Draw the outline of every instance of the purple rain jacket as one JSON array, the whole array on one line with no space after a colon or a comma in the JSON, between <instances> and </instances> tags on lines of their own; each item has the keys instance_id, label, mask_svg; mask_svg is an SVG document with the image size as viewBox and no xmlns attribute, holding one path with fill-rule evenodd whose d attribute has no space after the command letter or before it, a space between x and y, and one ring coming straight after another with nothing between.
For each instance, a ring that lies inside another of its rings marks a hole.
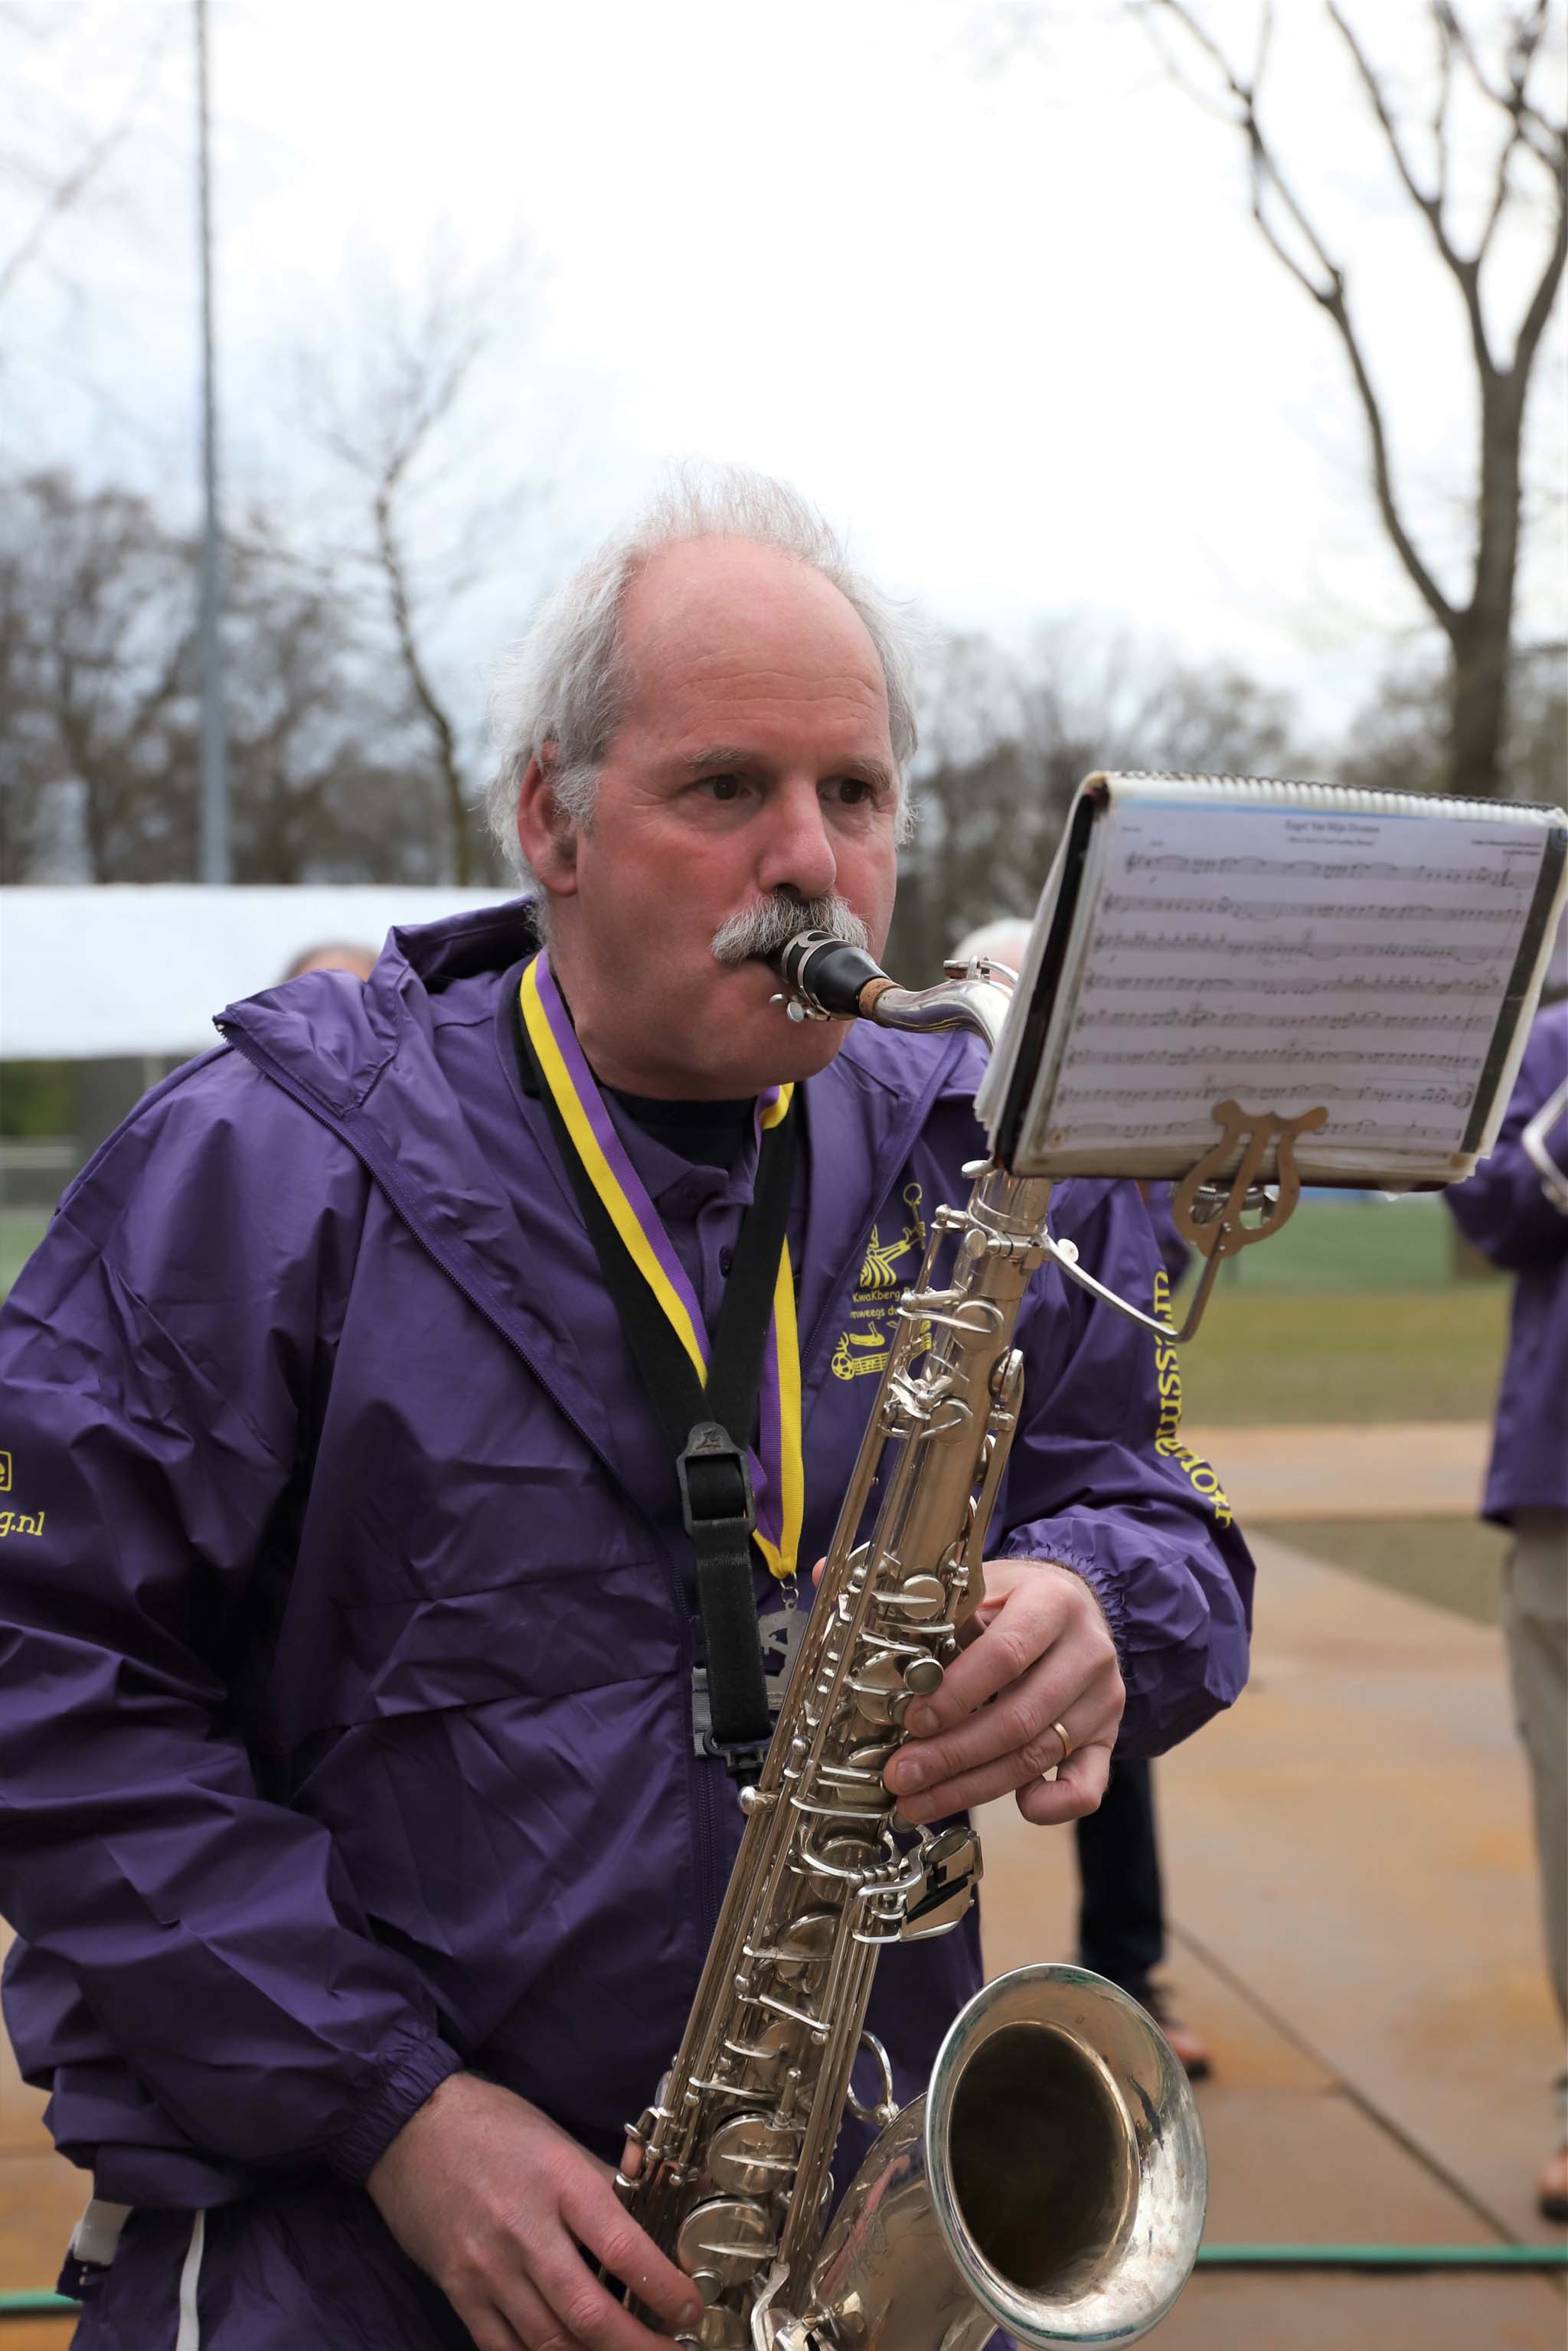
<instances>
[{"instance_id":1,"label":"purple rain jacket","mask_svg":"<svg viewBox=\"0 0 1568 2351\"><path fill-rule=\"evenodd\" d=\"M469 2063L536 2102L593 2150L612 2157L677 2043L742 1824L730 1782L691 1749L688 1692L696 1623L674 1477L538 1104L522 1095L509 1025L528 916L517 904L394 935L366 988L317 973L227 1010L222 1049L178 1072L144 1101L73 1185L0 1319L14 1520L0 1548L0 1909L16 1927L5 2011L26 2077L51 2089L50 2128L105 2198L142 2206L211 2207L312 2167L354 2183L445 2074ZM1029 1395L992 1548L1061 1560L1084 1575L1104 1604L1124 1660L1129 1750L1159 1751L1234 1699L1245 1678L1251 1566L1239 1535L1192 1482L1192 1457L1157 1455L1154 1342L1048 1272L1025 1310ZM802 1559L824 1550L878 1383L864 1374L936 1205L966 1196L979 1054L965 1038L902 1038L862 1029L809 1085L796 1233L808 1499ZM979 1980L977 1932L887 1954L869 2020L893 2053L900 2097L920 2089L947 2022ZM1107 1281L1147 1302L1158 1259L1134 1186L1079 1182L1059 1190L1057 1225ZM674 1220L678 1185L661 1195L668 1229L706 1279L727 1226Z\"/></svg>"},{"instance_id":2,"label":"purple rain jacket","mask_svg":"<svg viewBox=\"0 0 1568 2351\"><path fill-rule=\"evenodd\" d=\"M1150 1182L1146 1193L1148 1212L1157 1249L1172 1290L1176 1290L1185 1277L1194 1255L1192 1247L1176 1231L1172 1207L1173 1186L1166 1182Z\"/></svg>"},{"instance_id":3,"label":"purple rain jacket","mask_svg":"<svg viewBox=\"0 0 1568 2351\"><path fill-rule=\"evenodd\" d=\"M1536 1015L1496 1146L1469 1179L1444 1195L1460 1229L1494 1264L1515 1274L1509 1343L1497 1407L1493 1447L1481 1515L1507 1525L1520 1508L1568 1509L1568 1218L1543 1192L1540 1172L1522 1147L1522 1130L1568 1075L1568 1000ZM1568 1112L1546 1136L1546 1148L1557 1165L1568 1171Z\"/></svg>"}]
</instances>

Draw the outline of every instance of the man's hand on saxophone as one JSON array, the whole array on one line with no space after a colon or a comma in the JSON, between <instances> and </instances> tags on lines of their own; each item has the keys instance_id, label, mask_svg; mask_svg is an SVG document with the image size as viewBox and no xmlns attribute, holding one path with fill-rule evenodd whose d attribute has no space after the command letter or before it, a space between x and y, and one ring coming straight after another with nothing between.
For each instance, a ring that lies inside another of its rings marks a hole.
<instances>
[{"instance_id":1,"label":"man's hand on saxophone","mask_svg":"<svg viewBox=\"0 0 1568 2351\"><path fill-rule=\"evenodd\" d=\"M939 1691L911 1708L904 1725L908 1735L883 1775L910 1823L927 1822L1014 1792L1022 1816L1036 1825L1059 1824L1095 1811L1103 1793L1125 1696L1110 1628L1089 1584L1070 1570L1049 1561L998 1560L985 1564L986 1596L968 1622L965 1652L949 1667Z\"/></svg>"},{"instance_id":2,"label":"man's hand on saxophone","mask_svg":"<svg viewBox=\"0 0 1568 2351\"><path fill-rule=\"evenodd\" d=\"M590 2258L632 2287L659 2323L692 2325L702 2314L692 2284L621 2208L606 2168L529 2103L498 2085L462 2072L447 2078L394 2137L367 2178L368 2191L402 2250L440 2285L480 2351L647 2351L665 2337L627 2312L592 2273Z\"/></svg>"}]
</instances>

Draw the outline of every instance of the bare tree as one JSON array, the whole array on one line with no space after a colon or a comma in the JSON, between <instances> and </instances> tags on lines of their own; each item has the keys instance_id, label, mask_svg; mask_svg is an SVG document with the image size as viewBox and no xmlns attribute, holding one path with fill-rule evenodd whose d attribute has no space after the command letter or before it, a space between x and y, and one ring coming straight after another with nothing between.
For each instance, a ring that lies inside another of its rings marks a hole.
<instances>
[{"instance_id":1,"label":"bare tree","mask_svg":"<svg viewBox=\"0 0 1568 2351\"><path fill-rule=\"evenodd\" d=\"M0 257L0 304L4 304L20 276L37 260L57 226L87 199L133 129L160 75L179 20L166 17L140 47L122 102L107 122L89 129L57 99L47 121L12 128L0 165L0 183L18 198L19 221ZM17 0L7 0L0 9L0 74L15 98L23 83L22 68L30 52L39 52L63 32L80 33L80 13L17 5Z\"/></svg>"},{"instance_id":2,"label":"bare tree","mask_svg":"<svg viewBox=\"0 0 1568 2351\"><path fill-rule=\"evenodd\" d=\"M461 885L479 878L487 856L485 836L476 820L477 726L464 719L439 681L434 648L441 622L480 580L517 523L529 495L516 479L487 482L481 496L461 479L476 444L471 407L483 368L531 301L528 262L518 254L487 273L464 273L438 252L428 266L423 289L411 300L371 277L362 285L359 319L330 359L312 353L300 365L303 404L309 427L356 489L359 515L332 558L342 570L370 583L388 625L444 807L450 877Z\"/></svg>"},{"instance_id":3,"label":"bare tree","mask_svg":"<svg viewBox=\"0 0 1568 2351\"><path fill-rule=\"evenodd\" d=\"M5 879L19 883L57 871L97 882L195 879L197 841L196 559L192 537L171 528L146 500L116 489L89 492L54 473L0 485L0 823ZM225 616L235 878L246 882L440 880L445 862L445 813L434 798L425 749L408 714L405 681L382 636L370 632L331 574L289 546L266 517L253 517L229 538L231 593Z\"/></svg>"},{"instance_id":4,"label":"bare tree","mask_svg":"<svg viewBox=\"0 0 1568 2351\"><path fill-rule=\"evenodd\" d=\"M5 703L0 712L0 785L4 795L8 879L25 880L49 840L62 794L75 797L81 860L90 880L155 878L193 815L193 778L172 747L190 685L190 549L136 496L111 490L82 496L63 475L47 475L8 487L0 545L0 608L5 614Z\"/></svg>"},{"instance_id":5,"label":"bare tree","mask_svg":"<svg viewBox=\"0 0 1568 2351\"><path fill-rule=\"evenodd\" d=\"M915 977L929 977L961 933L1000 914L1030 915L1079 781L1097 768L1276 774L1291 768L1289 705L1229 665L1193 666L1124 632L1105 637L1071 622L1042 629L1020 656L1010 656L982 636L953 639L921 668L921 749L913 779L918 816L915 837L902 861L899 896L889 946L890 967Z\"/></svg>"},{"instance_id":6,"label":"bare tree","mask_svg":"<svg viewBox=\"0 0 1568 2351\"><path fill-rule=\"evenodd\" d=\"M1352 301L1350 265L1334 249L1261 115L1262 92L1275 22L1272 0L1261 5L1255 57L1249 69L1228 54L1188 0L1134 0L1157 38L1166 21L1218 86L1219 109L1240 131L1247 149L1253 219L1275 256L1333 324L1342 344L1368 435L1377 511L1400 565L1448 644L1448 787L1485 797L1502 792L1521 519L1523 429L1531 379L1568 255L1568 128L1551 76L1553 50L1548 0L1502 7L1485 36L1448 0L1424 0L1432 51L1430 117L1419 122L1340 0L1324 0L1324 13L1344 49L1404 193L1423 224L1434 255L1461 307L1479 402L1469 576L1458 596L1446 591L1396 486L1391 421L1375 379L1363 316ZM1460 89L1496 122L1487 190L1468 233L1459 225L1454 116ZM1523 232L1533 209L1542 220L1526 289L1507 329L1498 324L1489 268L1504 229ZM1161 50L1189 90L1185 66L1163 40Z\"/></svg>"}]
</instances>

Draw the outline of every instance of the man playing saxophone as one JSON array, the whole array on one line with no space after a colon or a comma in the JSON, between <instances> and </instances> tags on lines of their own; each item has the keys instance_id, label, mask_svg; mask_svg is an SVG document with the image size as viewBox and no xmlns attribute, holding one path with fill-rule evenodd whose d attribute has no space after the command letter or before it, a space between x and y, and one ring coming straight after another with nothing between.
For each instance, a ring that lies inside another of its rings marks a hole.
<instances>
[{"instance_id":1,"label":"man playing saxophone","mask_svg":"<svg viewBox=\"0 0 1568 2351\"><path fill-rule=\"evenodd\" d=\"M689 1358L717 1364L729 1280L775 1165L783 1238L748 1401L753 1598L788 1648L860 1446L898 1293L980 1142L970 1107L983 1061L974 1041L784 1020L767 955L808 924L883 947L915 732L901 631L810 511L779 486L736 475L680 487L583 569L538 620L500 688L495 820L535 877L533 899L393 936L361 995L309 975L225 1013L222 1046L151 1095L71 1189L4 1315L9 1496L33 1529L0 1546L0 1778L7 1817L0 1907L17 1928L5 2013L26 2074L50 2087L56 2140L94 2179L67 2281L85 2300L78 2350L636 2351L660 2339L612 2291L619 2280L667 2334L695 2322L695 2288L622 2209L609 2168L680 2035L742 1826L732 1762L700 1717L704 1595L657 1395L639 1370L593 1238L601 1210ZM1009 1793L1042 1827L1093 1810L1114 1745L1157 1753L1234 1698L1245 1675L1250 1562L1182 1465L1158 1454L1153 1342L1041 1272L1018 1322L1027 1381L975 1634L935 1694L912 1705L888 1781L911 1823ZM953 1935L889 1953L868 2016L907 2099L979 1972L974 1915ZM1128 1186L1063 1185L1052 1223L1121 1293L1152 1301L1157 1259Z\"/></svg>"}]
</instances>

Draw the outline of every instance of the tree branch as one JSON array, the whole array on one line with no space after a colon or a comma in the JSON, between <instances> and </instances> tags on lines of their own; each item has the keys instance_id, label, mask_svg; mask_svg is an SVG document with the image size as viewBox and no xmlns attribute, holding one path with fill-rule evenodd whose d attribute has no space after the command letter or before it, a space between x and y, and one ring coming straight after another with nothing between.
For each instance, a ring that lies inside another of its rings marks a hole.
<instances>
[{"instance_id":1,"label":"tree branch","mask_svg":"<svg viewBox=\"0 0 1568 2351\"><path fill-rule=\"evenodd\" d=\"M1552 245L1516 340L1511 372L1524 380L1528 374L1563 275L1564 264L1568 257L1568 141L1564 141L1554 174L1556 200L1556 225Z\"/></svg>"},{"instance_id":2,"label":"tree branch","mask_svg":"<svg viewBox=\"0 0 1568 2351\"><path fill-rule=\"evenodd\" d=\"M382 483L374 501L374 517L378 551L385 580L399 651L416 700L431 726L446 796L453 839L455 879L459 886L467 886L471 878L462 778L455 731L423 665L414 629L405 562L396 534L392 506L396 476L392 474Z\"/></svg>"},{"instance_id":3,"label":"tree branch","mask_svg":"<svg viewBox=\"0 0 1568 2351\"><path fill-rule=\"evenodd\" d=\"M1272 252L1332 320L1343 342L1368 429L1373 459L1374 487L1382 520L1406 574L1437 624L1451 640L1459 618L1424 562L1405 525L1395 491L1382 408L1348 308L1346 274L1330 256L1319 233L1281 172L1259 120L1257 82L1244 82L1183 0L1154 0L1177 18L1217 66L1239 108L1236 120L1248 141L1252 186L1251 214ZM1327 282L1321 285L1290 250L1266 214L1265 190L1270 185L1316 258ZM1339 21L1333 0L1328 0L1331 14Z\"/></svg>"},{"instance_id":4,"label":"tree branch","mask_svg":"<svg viewBox=\"0 0 1568 2351\"><path fill-rule=\"evenodd\" d=\"M1508 89L1499 90L1488 78L1469 32L1450 0L1434 0L1439 21L1457 47L1481 94L1511 117L1524 143L1551 169L1563 141L1563 125L1548 120L1525 95L1529 77L1548 26L1547 0L1536 0L1530 17L1519 20L1511 51Z\"/></svg>"},{"instance_id":5,"label":"tree branch","mask_svg":"<svg viewBox=\"0 0 1568 2351\"><path fill-rule=\"evenodd\" d=\"M19 274L33 258L53 227L79 200L130 131L166 51L170 37L166 29L149 51L125 105L115 120L50 193L23 240L0 266L0 302L4 301Z\"/></svg>"},{"instance_id":6,"label":"tree branch","mask_svg":"<svg viewBox=\"0 0 1568 2351\"><path fill-rule=\"evenodd\" d=\"M1347 46L1401 180L1414 204L1427 222L1438 254L1461 290L1469 326L1472 349L1484 378L1497 371L1487 337L1479 294L1479 256L1465 257L1454 246L1444 222L1441 193L1427 193L1417 183L1380 80L1337 0L1326 0L1327 12Z\"/></svg>"}]
</instances>

